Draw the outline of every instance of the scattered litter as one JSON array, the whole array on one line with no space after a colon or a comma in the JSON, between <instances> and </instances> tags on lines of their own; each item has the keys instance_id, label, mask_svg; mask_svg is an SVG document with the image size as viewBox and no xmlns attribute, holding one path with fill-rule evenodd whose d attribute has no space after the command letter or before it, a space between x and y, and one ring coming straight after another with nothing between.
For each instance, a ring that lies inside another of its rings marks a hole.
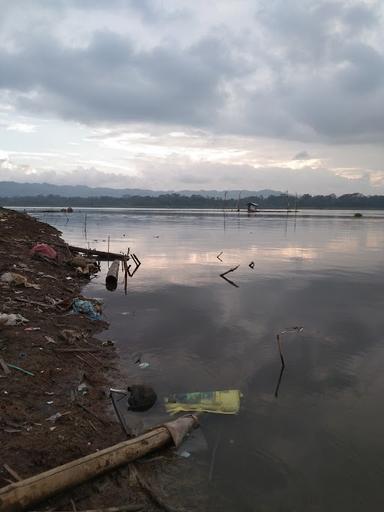
<instances>
[{"instance_id":1,"label":"scattered litter","mask_svg":"<svg viewBox=\"0 0 384 512\"><path fill-rule=\"evenodd\" d=\"M84 300L77 298L72 302L72 308L75 313L84 314L89 318L93 320L101 320L101 305L98 301L94 304L89 300Z\"/></svg>"},{"instance_id":2,"label":"scattered litter","mask_svg":"<svg viewBox=\"0 0 384 512\"><path fill-rule=\"evenodd\" d=\"M38 331L42 329L39 327L27 327L23 329L25 330L23 331Z\"/></svg>"},{"instance_id":3,"label":"scattered litter","mask_svg":"<svg viewBox=\"0 0 384 512\"><path fill-rule=\"evenodd\" d=\"M51 343L56 344L57 342L50 336L44 336L44 337L47 342L47 343Z\"/></svg>"},{"instance_id":4,"label":"scattered litter","mask_svg":"<svg viewBox=\"0 0 384 512\"><path fill-rule=\"evenodd\" d=\"M67 262L70 266L74 267L78 272L85 275L89 275L98 272L99 268L95 261L91 259L89 259L79 255L77 255Z\"/></svg>"},{"instance_id":5,"label":"scattered litter","mask_svg":"<svg viewBox=\"0 0 384 512\"><path fill-rule=\"evenodd\" d=\"M250 268L253 269L254 269L255 264L254 261L251 261L249 265Z\"/></svg>"},{"instance_id":6,"label":"scattered litter","mask_svg":"<svg viewBox=\"0 0 384 512\"><path fill-rule=\"evenodd\" d=\"M1 276L0 281L2 282L10 284L17 286L23 286L27 288L33 288L39 290L40 290L40 286L29 282L26 277L16 273L10 272L6 272Z\"/></svg>"},{"instance_id":7,"label":"scattered litter","mask_svg":"<svg viewBox=\"0 0 384 512\"><path fill-rule=\"evenodd\" d=\"M2 357L0 357L0 365L6 375L10 373L10 371L7 365Z\"/></svg>"},{"instance_id":8,"label":"scattered litter","mask_svg":"<svg viewBox=\"0 0 384 512\"><path fill-rule=\"evenodd\" d=\"M59 280L57 278L48 274L44 274L43 272L38 272L38 275L41 277L47 278L55 280Z\"/></svg>"},{"instance_id":9,"label":"scattered litter","mask_svg":"<svg viewBox=\"0 0 384 512\"><path fill-rule=\"evenodd\" d=\"M295 332L299 333L303 331L304 329L304 327L302 326L295 326L287 328L279 333L279 334L283 334L288 333Z\"/></svg>"},{"instance_id":10,"label":"scattered litter","mask_svg":"<svg viewBox=\"0 0 384 512\"><path fill-rule=\"evenodd\" d=\"M125 316L130 314L130 312L121 312L121 315Z\"/></svg>"},{"instance_id":11,"label":"scattered litter","mask_svg":"<svg viewBox=\"0 0 384 512\"><path fill-rule=\"evenodd\" d=\"M69 280L73 280L73 278L69 276L68 276L64 279Z\"/></svg>"},{"instance_id":12,"label":"scattered litter","mask_svg":"<svg viewBox=\"0 0 384 512\"><path fill-rule=\"evenodd\" d=\"M183 451L180 453L179 454L180 457L185 458L189 458L191 455L191 453L187 451L183 450L185 451Z\"/></svg>"},{"instance_id":13,"label":"scattered litter","mask_svg":"<svg viewBox=\"0 0 384 512\"><path fill-rule=\"evenodd\" d=\"M34 376L34 373L31 372L22 368L9 363L6 363L8 367L19 371L24 373L30 376Z\"/></svg>"},{"instance_id":14,"label":"scattered litter","mask_svg":"<svg viewBox=\"0 0 384 512\"><path fill-rule=\"evenodd\" d=\"M164 398L166 410L171 414L173 414L184 411L189 412L195 411L225 414L235 414L239 412L240 408L240 398L243 396L239 390L225 390L223 391L201 392L197 392L181 394L174 394Z\"/></svg>"},{"instance_id":15,"label":"scattered litter","mask_svg":"<svg viewBox=\"0 0 384 512\"><path fill-rule=\"evenodd\" d=\"M4 313L0 313L0 325L13 326L22 324L29 321L29 320L24 317L20 314L16 314L12 313L10 314Z\"/></svg>"},{"instance_id":16,"label":"scattered litter","mask_svg":"<svg viewBox=\"0 0 384 512\"><path fill-rule=\"evenodd\" d=\"M64 416L70 414L70 411L62 413L58 412L55 414L54 414L45 420L47 421L51 421L50 422L54 423L59 419Z\"/></svg>"},{"instance_id":17,"label":"scattered litter","mask_svg":"<svg viewBox=\"0 0 384 512\"><path fill-rule=\"evenodd\" d=\"M128 398L129 410L136 411L145 411L151 408L155 403L157 399L157 396L155 392L151 387L144 385L133 385L127 388L127 389L130 394Z\"/></svg>"},{"instance_id":18,"label":"scattered litter","mask_svg":"<svg viewBox=\"0 0 384 512\"><path fill-rule=\"evenodd\" d=\"M141 355L140 354L136 360L135 359L135 364L138 365L139 368L144 369L149 367L150 365L151 364L147 362L143 362L141 359Z\"/></svg>"},{"instance_id":19,"label":"scattered litter","mask_svg":"<svg viewBox=\"0 0 384 512\"><path fill-rule=\"evenodd\" d=\"M55 306L64 302L63 300L59 299L54 299L54 298L47 295L46 294L45 299L50 305ZM45 306L47 306L46 304Z\"/></svg>"},{"instance_id":20,"label":"scattered litter","mask_svg":"<svg viewBox=\"0 0 384 512\"><path fill-rule=\"evenodd\" d=\"M83 395L87 394L88 392L88 388L87 384L83 381L78 386L77 391Z\"/></svg>"},{"instance_id":21,"label":"scattered litter","mask_svg":"<svg viewBox=\"0 0 384 512\"><path fill-rule=\"evenodd\" d=\"M31 257L37 255L41 255L49 259L55 259L57 258L57 254L56 250L47 244L43 243L39 243L35 245L34 245L30 252Z\"/></svg>"},{"instance_id":22,"label":"scattered litter","mask_svg":"<svg viewBox=\"0 0 384 512\"><path fill-rule=\"evenodd\" d=\"M53 401L47 401L46 403L47 405L51 405L55 402Z\"/></svg>"},{"instance_id":23,"label":"scattered litter","mask_svg":"<svg viewBox=\"0 0 384 512\"><path fill-rule=\"evenodd\" d=\"M109 340L106 340L102 342L102 346L114 346L115 344L113 340L107 339Z\"/></svg>"},{"instance_id":24,"label":"scattered litter","mask_svg":"<svg viewBox=\"0 0 384 512\"><path fill-rule=\"evenodd\" d=\"M72 344L75 342L82 340L84 336L81 332L75 330L69 329L65 329L61 331L60 336L62 338L69 343Z\"/></svg>"}]
</instances>

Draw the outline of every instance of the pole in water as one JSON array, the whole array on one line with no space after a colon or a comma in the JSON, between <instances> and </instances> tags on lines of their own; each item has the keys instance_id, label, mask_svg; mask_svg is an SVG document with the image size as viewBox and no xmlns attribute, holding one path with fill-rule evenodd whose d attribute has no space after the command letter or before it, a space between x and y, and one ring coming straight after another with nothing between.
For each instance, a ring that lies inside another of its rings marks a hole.
<instances>
[{"instance_id":1,"label":"pole in water","mask_svg":"<svg viewBox=\"0 0 384 512\"><path fill-rule=\"evenodd\" d=\"M109 291L113 291L116 290L118 282L118 277L120 261L119 260L115 260L111 265L108 271L106 278L106 287Z\"/></svg>"},{"instance_id":2,"label":"pole in water","mask_svg":"<svg viewBox=\"0 0 384 512\"><path fill-rule=\"evenodd\" d=\"M127 258L125 255L123 260L124 268L124 288L125 296L127 293L127 279L128 273Z\"/></svg>"},{"instance_id":3,"label":"pole in water","mask_svg":"<svg viewBox=\"0 0 384 512\"><path fill-rule=\"evenodd\" d=\"M276 336L278 348L282 365L283 369L285 367L285 363L284 358L282 352L280 340L280 336L278 333Z\"/></svg>"}]
</instances>

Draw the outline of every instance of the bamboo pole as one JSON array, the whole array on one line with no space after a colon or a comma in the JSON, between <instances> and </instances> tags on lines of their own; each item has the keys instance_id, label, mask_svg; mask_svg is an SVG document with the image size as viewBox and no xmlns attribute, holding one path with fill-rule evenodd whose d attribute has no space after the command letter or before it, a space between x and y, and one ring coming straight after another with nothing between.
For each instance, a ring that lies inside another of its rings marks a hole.
<instances>
[{"instance_id":1,"label":"bamboo pole","mask_svg":"<svg viewBox=\"0 0 384 512\"><path fill-rule=\"evenodd\" d=\"M98 259L103 259L107 260L109 258L117 259L119 260L123 260L124 256L123 254L104 251L93 249L89 249L76 246L70 246L72 245L68 246L71 251L81 253L88 255L98 256L100 258Z\"/></svg>"},{"instance_id":2,"label":"bamboo pole","mask_svg":"<svg viewBox=\"0 0 384 512\"><path fill-rule=\"evenodd\" d=\"M127 294L127 281L128 271L127 260L127 256L124 256L123 262L124 268L124 290L126 296Z\"/></svg>"},{"instance_id":3,"label":"bamboo pole","mask_svg":"<svg viewBox=\"0 0 384 512\"><path fill-rule=\"evenodd\" d=\"M79 511L77 512L136 512L143 511L145 506L144 504L129 504L131 505L126 505L118 507L99 508L97 509L90 509ZM70 512L68 511L60 511L62 512ZM37 511L32 511L35 512L39 512Z\"/></svg>"},{"instance_id":4,"label":"bamboo pole","mask_svg":"<svg viewBox=\"0 0 384 512\"><path fill-rule=\"evenodd\" d=\"M114 260L109 269L106 278L106 288L110 291L112 291L116 290L118 282L118 277L120 261L116 259L117 260Z\"/></svg>"},{"instance_id":5,"label":"bamboo pole","mask_svg":"<svg viewBox=\"0 0 384 512\"><path fill-rule=\"evenodd\" d=\"M136 438L126 441L52 469L29 478L9 485L0 490L0 511L5 512L20 512L29 508L30 506L77 485L145 455L159 448L170 444L172 440L171 434L166 427L161 426ZM190 428L194 427L193 419Z\"/></svg>"}]
</instances>

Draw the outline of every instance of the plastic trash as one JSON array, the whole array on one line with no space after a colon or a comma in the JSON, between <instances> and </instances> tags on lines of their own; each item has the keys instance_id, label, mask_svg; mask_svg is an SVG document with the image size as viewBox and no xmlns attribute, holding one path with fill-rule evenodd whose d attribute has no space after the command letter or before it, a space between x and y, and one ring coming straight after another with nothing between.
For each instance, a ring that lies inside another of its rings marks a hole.
<instances>
[{"instance_id":1,"label":"plastic trash","mask_svg":"<svg viewBox=\"0 0 384 512\"><path fill-rule=\"evenodd\" d=\"M89 274L98 272L99 269L95 261L84 257L79 255L74 257L66 263L71 266L74 267L79 273L84 274Z\"/></svg>"},{"instance_id":2,"label":"plastic trash","mask_svg":"<svg viewBox=\"0 0 384 512\"><path fill-rule=\"evenodd\" d=\"M147 410L151 408L155 403L157 399L157 396L155 392L151 387L144 385L133 385L127 388L127 389L130 394L128 398L129 410L142 412Z\"/></svg>"},{"instance_id":3,"label":"plastic trash","mask_svg":"<svg viewBox=\"0 0 384 512\"><path fill-rule=\"evenodd\" d=\"M29 321L29 320L25 318L20 314L16 314L12 313L10 314L4 313L0 313L0 325L13 326L22 324Z\"/></svg>"},{"instance_id":4,"label":"plastic trash","mask_svg":"<svg viewBox=\"0 0 384 512\"><path fill-rule=\"evenodd\" d=\"M43 243L39 243L34 245L30 252L30 255L33 256L37 254L44 256L50 259L55 259L57 258L57 254L56 250L47 244Z\"/></svg>"},{"instance_id":5,"label":"plastic trash","mask_svg":"<svg viewBox=\"0 0 384 512\"><path fill-rule=\"evenodd\" d=\"M72 302L72 308L73 312L80 314L84 314L85 315L92 320L101 320L101 304L98 302L94 303L88 300L85 300L77 298Z\"/></svg>"},{"instance_id":6,"label":"plastic trash","mask_svg":"<svg viewBox=\"0 0 384 512\"><path fill-rule=\"evenodd\" d=\"M17 286L24 286L28 288L34 288L38 290L40 289L40 286L36 284L33 284L28 281L26 277L20 274L11 272L7 272L1 275L0 281L6 283L11 284Z\"/></svg>"},{"instance_id":7,"label":"plastic trash","mask_svg":"<svg viewBox=\"0 0 384 512\"><path fill-rule=\"evenodd\" d=\"M173 414L181 412L206 412L222 414L237 414L240 409L240 398L243 396L239 390L226 390L222 391L198 392L179 394L174 394L164 398L165 406L168 413Z\"/></svg>"},{"instance_id":8,"label":"plastic trash","mask_svg":"<svg viewBox=\"0 0 384 512\"><path fill-rule=\"evenodd\" d=\"M137 359L136 358L135 364L141 369L145 369L149 367L150 367L150 363L142 361L141 358L141 353Z\"/></svg>"},{"instance_id":9,"label":"plastic trash","mask_svg":"<svg viewBox=\"0 0 384 512\"><path fill-rule=\"evenodd\" d=\"M77 391L83 395L87 394L88 392L88 388L87 384L83 381L78 386Z\"/></svg>"},{"instance_id":10,"label":"plastic trash","mask_svg":"<svg viewBox=\"0 0 384 512\"><path fill-rule=\"evenodd\" d=\"M55 413L57 414L54 414L45 420L48 421L55 423L59 418L60 418L64 415L59 412Z\"/></svg>"}]
</instances>

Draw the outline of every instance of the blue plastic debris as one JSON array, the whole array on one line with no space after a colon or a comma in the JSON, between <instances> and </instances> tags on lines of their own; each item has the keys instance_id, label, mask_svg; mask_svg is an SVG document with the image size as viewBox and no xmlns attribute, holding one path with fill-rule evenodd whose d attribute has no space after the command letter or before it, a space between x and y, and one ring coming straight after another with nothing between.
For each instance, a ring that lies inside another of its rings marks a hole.
<instances>
[{"instance_id":1,"label":"blue plastic debris","mask_svg":"<svg viewBox=\"0 0 384 512\"><path fill-rule=\"evenodd\" d=\"M74 313L83 314L89 318L93 320L101 320L101 306L99 302L95 304L88 300L84 300L76 298L72 304L72 309Z\"/></svg>"}]
</instances>

